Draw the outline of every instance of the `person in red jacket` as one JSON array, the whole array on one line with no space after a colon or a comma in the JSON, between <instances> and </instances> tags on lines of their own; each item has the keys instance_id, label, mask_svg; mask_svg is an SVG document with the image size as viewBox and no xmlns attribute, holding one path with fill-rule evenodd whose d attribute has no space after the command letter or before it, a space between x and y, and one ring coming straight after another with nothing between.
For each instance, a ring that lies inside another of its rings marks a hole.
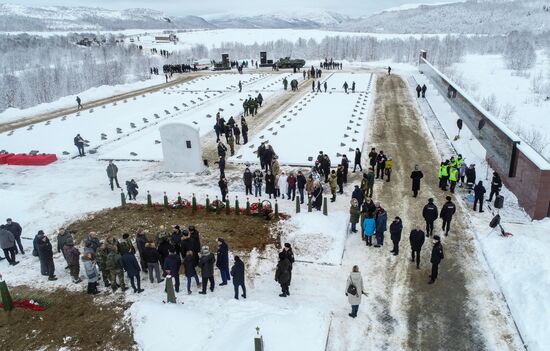
<instances>
[{"instance_id":1,"label":"person in red jacket","mask_svg":"<svg viewBox=\"0 0 550 351\"><path fill-rule=\"evenodd\" d=\"M288 187L287 188L287 199L294 201L295 200L296 188L296 184L297 180L293 172L290 172L289 176L287 178ZM291 193L292 195L292 200L290 197Z\"/></svg>"}]
</instances>

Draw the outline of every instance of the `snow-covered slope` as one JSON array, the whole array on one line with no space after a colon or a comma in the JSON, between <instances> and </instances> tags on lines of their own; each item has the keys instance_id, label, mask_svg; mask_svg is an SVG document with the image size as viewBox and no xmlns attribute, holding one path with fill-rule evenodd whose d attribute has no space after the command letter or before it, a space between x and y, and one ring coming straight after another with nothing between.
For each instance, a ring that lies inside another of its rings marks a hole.
<instances>
[{"instance_id":1,"label":"snow-covered slope","mask_svg":"<svg viewBox=\"0 0 550 351\"><path fill-rule=\"evenodd\" d=\"M340 24L339 29L346 30L392 33L461 33L500 34L507 33L513 30L530 30L538 33L550 29L550 11L544 9L550 6L550 0L523 0L519 1L503 0L478 1L470 0L470 1L436 5L429 5L407 6L382 12L357 21Z\"/></svg>"},{"instance_id":2,"label":"snow-covered slope","mask_svg":"<svg viewBox=\"0 0 550 351\"><path fill-rule=\"evenodd\" d=\"M301 9L298 11L283 11L259 13L245 12L234 12L206 15L202 17L215 26L222 28L320 28L333 27L348 21L349 17L335 12L313 9Z\"/></svg>"},{"instance_id":3,"label":"snow-covered slope","mask_svg":"<svg viewBox=\"0 0 550 351\"><path fill-rule=\"evenodd\" d=\"M169 16L159 11L148 9L137 8L118 11L99 8L52 6L31 7L11 4L0 4L0 31L63 30L102 30L135 29L192 28L211 28L212 26L202 18L194 16L176 17Z\"/></svg>"}]
</instances>

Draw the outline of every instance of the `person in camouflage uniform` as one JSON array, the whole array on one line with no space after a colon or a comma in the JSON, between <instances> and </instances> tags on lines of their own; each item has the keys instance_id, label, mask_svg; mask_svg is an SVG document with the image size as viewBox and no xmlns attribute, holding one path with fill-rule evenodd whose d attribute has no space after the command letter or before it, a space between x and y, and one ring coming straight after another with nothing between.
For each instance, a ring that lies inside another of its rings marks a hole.
<instances>
[{"instance_id":1,"label":"person in camouflage uniform","mask_svg":"<svg viewBox=\"0 0 550 351\"><path fill-rule=\"evenodd\" d=\"M107 261L108 250L106 245L103 241L99 247L96 253L96 261L100 270L102 274L102 278L106 287L112 286L111 285L109 280L110 274L110 273L107 269L106 263Z\"/></svg>"},{"instance_id":2,"label":"person in camouflage uniform","mask_svg":"<svg viewBox=\"0 0 550 351\"><path fill-rule=\"evenodd\" d=\"M130 252L134 254L136 253L136 250L130 238L129 239L129 234L123 234L122 240L117 243L118 248L118 252L123 256L126 252Z\"/></svg>"},{"instance_id":3,"label":"person in camouflage uniform","mask_svg":"<svg viewBox=\"0 0 550 351\"><path fill-rule=\"evenodd\" d=\"M110 275L111 287L114 293L120 286L122 291L126 291L128 289L125 284L124 279L124 271L121 262L121 255L116 251L118 251L116 246L109 246L109 251L106 258L106 267Z\"/></svg>"}]
</instances>

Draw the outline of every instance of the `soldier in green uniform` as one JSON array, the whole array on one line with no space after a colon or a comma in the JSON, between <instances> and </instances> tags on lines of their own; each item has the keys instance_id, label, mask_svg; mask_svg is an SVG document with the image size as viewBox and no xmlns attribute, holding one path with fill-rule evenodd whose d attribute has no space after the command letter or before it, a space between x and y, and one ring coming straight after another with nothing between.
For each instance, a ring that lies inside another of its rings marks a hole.
<instances>
[{"instance_id":1,"label":"soldier in green uniform","mask_svg":"<svg viewBox=\"0 0 550 351\"><path fill-rule=\"evenodd\" d=\"M109 246L109 251L106 258L106 267L110 274L111 287L114 293L120 285L122 291L126 291L128 289L125 284L124 279L124 272L123 268L121 264L121 255L117 252L118 250L116 246Z\"/></svg>"},{"instance_id":2,"label":"soldier in green uniform","mask_svg":"<svg viewBox=\"0 0 550 351\"><path fill-rule=\"evenodd\" d=\"M105 243L103 242L102 242L99 247L96 253L96 260L100 270L101 270L102 274L102 278L106 287L112 286L111 285L109 281L110 274L108 270L107 271L106 261L108 250Z\"/></svg>"},{"instance_id":3,"label":"soldier in green uniform","mask_svg":"<svg viewBox=\"0 0 550 351\"><path fill-rule=\"evenodd\" d=\"M122 240L117 243L118 248L118 252L122 255L123 255L127 252L131 252L131 253L135 254L136 251L134 246L130 238L129 239L129 234L123 234Z\"/></svg>"}]
</instances>

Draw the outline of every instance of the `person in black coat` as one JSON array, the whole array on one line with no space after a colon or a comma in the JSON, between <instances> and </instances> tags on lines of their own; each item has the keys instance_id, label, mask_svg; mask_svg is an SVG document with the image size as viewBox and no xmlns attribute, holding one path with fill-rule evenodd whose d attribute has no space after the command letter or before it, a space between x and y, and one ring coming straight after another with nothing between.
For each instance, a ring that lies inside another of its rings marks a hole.
<instances>
[{"instance_id":1,"label":"person in black coat","mask_svg":"<svg viewBox=\"0 0 550 351\"><path fill-rule=\"evenodd\" d=\"M227 148L221 141L218 144L217 148L218 156L220 157L224 157L225 159Z\"/></svg>"},{"instance_id":2,"label":"person in black coat","mask_svg":"<svg viewBox=\"0 0 550 351\"><path fill-rule=\"evenodd\" d=\"M164 267L164 262L166 258L169 254L171 245L167 236L165 236L160 239L160 242L157 249L160 256L160 260L159 258L161 268L162 267Z\"/></svg>"},{"instance_id":3,"label":"person in black coat","mask_svg":"<svg viewBox=\"0 0 550 351\"><path fill-rule=\"evenodd\" d=\"M353 192L352 193L352 199L356 199L360 207L363 203L364 201L364 194L360 187L357 185L355 185L355 188Z\"/></svg>"},{"instance_id":4,"label":"person in black coat","mask_svg":"<svg viewBox=\"0 0 550 351\"><path fill-rule=\"evenodd\" d=\"M19 224L19 223L12 221L12 219L11 218L7 218L5 227L4 228L12 233L14 237L16 242L15 251L16 254L19 254L19 252L24 255L25 253L22 244L21 240L22 228Z\"/></svg>"},{"instance_id":5,"label":"person in black coat","mask_svg":"<svg viewBox=\"0 0 550 351\"><path fill-rule=\"evenodd\" d=\"M321 211L321 207L323 202L323 189L320 183L319 184L318 180L314 186L314 189L312 193L312 204L315 209L319 211Z\"/></svg>"},{"instance_id":6,"label":"person in black coat","mask_svg":"<svg viewBox=\"0 0 550 351\"><path fill-rule=\"evenodd\" d=\"M285 243L283 249L282 253L284 253L286 257L289 261L290 262L289 275L289 285L291 284L292 274L292 270L295 259L293 251L290 243Z\"/></svg>"},{"instance_id":7,"label":"person in black coat","mask_svg":"<svg viewBox=\"0 0 550 351\"><path fill-rule=\"evenodd\" d=\"M243 262L239 256L235 256L235 262L231 269L230 273L233 278L234 292L234 298L238 300L239 285L241 287L243 292L241 296L246 299L245 275L245 267Z\"/></svg>"},{"instance_id":8,"label":"person in black coat","mask_svg":"<svg viewBox=\"0 0 550 351\"><path fill-rule=\"evenodd\" d=\"M343 194L344 175L344 171L342 165L338 165L337 172L336 171L337 180L337 184L339 188L338 192L339 194Z\"/></svg>"},{"instance_id":9,"label":"person in black coat","mask_svg":"<svg viewBox=\"0 0 550 351\"><path fill-rule=\"evenodd\" d=\"M303 174L302 171L298 171L297 178L296 176L297 187L299 192L300 198L300 203L303 204L304 202L304 192L305 186L307 182L306 178Z\"/></svg>"},{"instance_id":10,"label":"person in black coat","mask_svg":"<svg viewBox=\"0 0 550 351\"><path fill-rule=\"evenodd\" d=\"M423 174L420 170L418 165L415 165L414 169L411 174L410 177L412 180L412 185L413 197L417 198L418 192L420 190L421 180L423 178Z\"/></svg>"},{"instance_id":11,"label":"person in black coat","mask_svg":"<svg viewBox=\"0 0 550 351\"><path fill-rule=\"evenodd\" d=\"M421 86L422 98L425 98L426 91L427 89L427 87L424 83L422 87Z\"/></svg>"},{"instance_id":12,"label":"person in black coat","mask_svg":"<svg viewBox=\"0 0 550 351\"><path fill-rule=\"evenodd\" d=\"M227 285L227 281L231 279L229 268L229 261L228 246L223 238L218 238L217 241L218 245L218 249L216 261L216 266L220 271L222 282L218 285L222 286Z\"/></svg>"},{"instance_id":13,"label":"person in black coat","mask_svg":"<svg viewBox=\"0 0 550 351\"><path fill-rule=\"evenodd\" d=\"M491 185L491 189L488 201L492 201L493 195L498 196L500 191L501 191L502 185L502 181L498 173L494 171Z\"/></svg>"},{"instance_id":14,"label":"person in black coat","mask_svg":"<svg viewBox=\"0 0 550 351\"><path fill-rule=\"evenodd\" d=\"M132 287L135 293L140 293L144 291L141 287L140 271L140 267L136 258L133 252L127 251L120 257L121 265L126 272L129 279ZM136 280L136 282L133 281Z\"/></svg>"},{"instance_id":15,"label":"person in black coat","mask_svg":"<svg viewBox=\"0 0 550 351\"><path fill-rule=\"evenodd\" d=\"M477 185L474 188L474 201L473 210L476 211L478 201L480 206L479 212L484 212L483 210L483 206L484 194L486 193L486 189L483 185L482 181L479 181Z\"/></svg>"},{"instance_id":16,"label":"person in black coat","mask_svg":"<svg viewBox=\"0 0 550 351\"><path fill-rule=\"evenodd\" d=\"M378 155L375 148L372 148L368 155L369 159L369 163L372 168L374 169L376 165L376 159Z\"/></svg>"},{"instance_id":17,"label":"person in black coat","mask_svg":"<svg viewBox=\"0 0 550 351\"><path fill-rule=\"evenodd\" d=\"M199 254L201 250L201 245L200 236L199 232L194 225L190 225L188 226L190 239L192 240L192 248L196 262L197 266L198 265L199 259Z\"/></svg>"},{"instance_id":18,"label":"person in black coat","mask_svg":"<svg viewBox=\"0 0 550 351\"><path fill-rule=\"evenodd\" d=\"M425 236L424 232L420 229L420 225L417 224L415 228L410 233L409 239L411 248L411 261L414 262L416 258L416 266L419 270L420 262L420 252L425 240Z\"/></svg>"},{"instance_id":19,"label":"person in black coat","mask_svg":"<svg viewBox=\"0 0 550 351\"><path fill-rule=\"evenodd\" d=\"M204 246L202 249L202 255L199 261L199 265L201 269L202 281L202 291L198 293L205 295L208 282L210 282L210 291L213 292L215 287L214 274L214 266L216 259L210 251L208 246Z\"/></svg>"},{"instance_id":20,"label":"person in black coat","mask_svg":"<svg viewBox=\"0 0 550 351\"><path fill-rule=\"evenodd\" d=\"M281 252L279 254L279 262L278 262L275 274L275 281L279 283L281 287L282 293L278 295L281 297L286 297L290 295L289 291L290 277L290 268L291 264L287 257L285 253Z\"/></svg>"},{"instance_id":21,"label":"person in black coat","mask_svg":"<svg viewBox=\"0 0 550 351\"><path fill-rule=\"evenodd\" d=\"M252 185L253 177L252 173L249 168L250 167L246 167L243 175L243 179L245 187L245 195L251 195L252 197Z\"/></svg>"},{"instance_id":22,"label":"person in black coat","mask_svg":"<svg viewBox=\"0 0 550 351\"><path fill-rule=\"evenodd\" d=\"M173 247L171 247L169 253L164 262L163 268L167 276L170 276L174 278L174 287L176 292L179 292L180 285L179 272L181 264L181 259L179 255Z\"/></svg>"},{"instance_id":23,"label":"person in black coat","mask_svg":"<svg viewBox=\"0 0 550 351\"><path fill-rule=\"evenodd\" d=\"M147 263L144 258L144 254L145 246L147 242L146 234L142 232L138 232L135 239L136 243L137 251L139 252L140 258L140 263L142 271L147 274L148 270Z\"/></svg>"},{"instance_id":24,"label":"person in black coat","mask_svg":"<svg viewBox=\"0 0 550 351\"><path fill-rule=\"evenodd\" d=\"M341 163L343 170L343 182L347 184L347 179L349 167L349 161L346 155L344 154L342 157Z\"/></svg>"},{"instance_id":25,"label":"person in black coat","mask_svg":"<svg viewBox=\"0 0 550 351\"><path fill-rule=\"evenodd\" d=\"M84 147L85 143L84 139L79 135L81 134L77 134L74 139L74 144L77 148L79 153L79 156L85 156L85 154Z\"/></svg>"},{"instance_id":26,"label":"person in black coat","mask_svg":"<svg viewBox=\"0 0 550 351\"><path fill-rule=\"evenodd\" d=\"M423 217L426 223L426 234L429 238L433 233L434 222L438 217L438 210L437 206L433 203L434 199L433 198L429 198L428 200L428 204L425 205L423 209Z\"/></svg>"},{"instance_id":27,"label":"person in black coat","mask_svg":"<svg viewBox=\"0 0 550 351\"><path fill-rule=\"evenodd\" d=\"M57 280L57 278L55 275L55 267L53 259L53 249L50 240L45 236L43 231L41 229L38 233L38 253L41 265L41 270L43 275L48 275L50 281Z\"/></svg>"},{"instance_id":28,"label":"person in black coat","mask_svg":"<svg viewBox=\"0 0 550 351\"><path fill-rule=\"evenodd\" d=\"M443 221L442 226L442 230L445 231L445 236L448 236L448 234L450 230L450 224L453 216L456 211L456 207L454 203L451 201L451 197L447 195L446 199L447 201L443 206L440 213L440 217Z\"/></svg>"},{"instance_id":29,"label":"person in black coat","mask_svg":"<svg viewBox=\"0 0 550 351\"><path fill-rule=\"evenodd\" d=\"M183 264L185 271L185 275L187 279L187 290L188 294L192 294L191 287L191 282L194 277L195 280L198 288L200 285L200 283L196 270L197 263L195 262L194 253L192 250L188 250L190 251L187 251L183 260Z\"/></svg>"},{"instance_id":30,"label":"person in black coat","mask_svg":"<svg viewBox=\"0 0 550 351\"><path fill-rule=\"evenodd\" d=\"M436 235L435 237L434 235L434 244L432 249L431 258L430 262L432 263L432 270L428 284L433 284L437 278L438 276L438 267L441 261L444 257L443 248L440 241L440 237Z\"/></svg>"},{"instance_id":31,"label":"person in black coat","mask_svg":"<svg viewBox=\"0 0 550 351\"><path fill-rule=\"evenodd\" d=\"M389 252L392 252L394 256L397 256L399 252L399 243L401 239L401 237L403 226L401 219L397 216L391 224L390 227L390 232L391 238L393 245L393 249Z\"/></svg>"},{"instance_id":32,"label":"person in black coat","mask_svg":"<svg viewBox=\"0 0 550 351\"><path fill-rule=\"evenodd\" d=\"M362 154L359 148L356 148L355 150L355 154L354 163L353 174L356 170L357 165L362 173L361 159L361 156Z\"/></svg>"},{"instance_id":33,"label":"person in black coat","mask_svg":"<svg viewBox=\"0 0 550 351\"><path fill-rule=\"evenodd\" d=\"M420 98L421 94L421 90L422 90L421 86L418 84L416 88L417 96L417 98Z\"/></svg>"},{"instance_id":34,"label":"person in black coat","mask_svg":"<svg viewBox=\"0 0 550 351\"><path fill-rule=\"evenodd\" d=\"M248 142L248 127L247 123L244 118L243 116L241 119L241 132L243 139L243 144L247 144Z\"/></svg>"},{"instance_id":35,"label":"person in black coat","mask_svg":"<svg viewBox=\"0 0 550 351\"><path fill-rule=\"evenodd\" d=\"M387 159L387 158L383 151L381 150L377 156L376 159L376 179L384 179L384 172Z\"/></svg>"}]
</instances>

